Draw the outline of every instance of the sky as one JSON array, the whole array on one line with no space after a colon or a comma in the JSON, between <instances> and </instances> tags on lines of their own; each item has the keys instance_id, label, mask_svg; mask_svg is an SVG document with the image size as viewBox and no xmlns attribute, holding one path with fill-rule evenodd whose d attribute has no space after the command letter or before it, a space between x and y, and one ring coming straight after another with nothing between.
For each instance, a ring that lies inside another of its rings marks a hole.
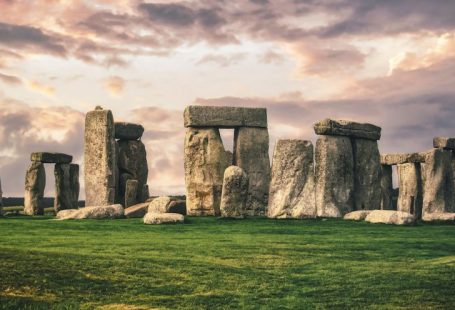
<instances>
[{"instance_id":1,"label":"sky","mask_svg":"<svg viewBox=\"0 0 455 310\"><path fill-rule=\"evenodd\" d=\"M277 139L291 138L317 141L312 125L323 118L344 119L375 124L383 128L379 144L381 153L422 151L431 148L433 136L455 136L455 0L243 0L150 1L128 0L45 0L0 0L0 175L5 196L23 196L26 169L30 163L30 153L36 151L64 152L72 155L83 171L83 135L85 114L99 105L112 111L116 121L138 122L146 128L143 138L148 154L150 191L152 195L184 193L183 149L184 133L182 112L187 105L204 105L266 107L268 112L271 155ZM46 196L54 196L53 166L48 165ZM232 148L232 131L223 129L222 136L227 149ZM83 177L81 173L82 199L83 195Z\"/></svg>"}]
</instances>

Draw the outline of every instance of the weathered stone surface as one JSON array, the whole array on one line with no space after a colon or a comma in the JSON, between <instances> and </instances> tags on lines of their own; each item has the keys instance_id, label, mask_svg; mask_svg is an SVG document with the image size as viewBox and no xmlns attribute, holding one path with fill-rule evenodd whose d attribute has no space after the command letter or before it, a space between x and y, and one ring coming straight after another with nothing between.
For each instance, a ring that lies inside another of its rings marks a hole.
<instances>
[{"instance_id":1,"label":"weathered stone surface","mask_svg":"<svg viewBox=\"0 0 455 310\"><path fill-rule=\"evenodd\" d=\"M452 154L450 150L434 149L427 154L424 173L425 173L423 208L423 216L427 213L436 213L455 212L454 199L453 175L451 165Z\"/></svg>"},{"instance_id":2,"label":"weathered stone surface","mask_svg":"<svg viewBox=\"0 0 455 310\"><path fill-rule=\"evenodd\" d=\"M270 181L270 175L271 171L269 155L269 136L267 128L250 128L245 127L241 128L237 128L234 133L234 164L245 171L249 178L249 189L246 214L251 216L258 215L266 215L267 211L268 197Z\"/></svg>"},{"instance_id":3,"label":"weathered stone surface","mask_svg":"<svg viewBox=\"0 0 455 310\"><path fill-rule=\"evenodd\" d=\"M142 125L138 124L122 122L115 122L115 137L116 139L125 140L137 140L141 138L143 134L144 130L144 128Z\"/></svg>"},{"instance_id":4,"label":"weathered stone surface","mask_svg":"<svg viewBox=\"0 0 455 310\"><path fill-rule=\"evenodd\" d=\"M137 204L129 207L125 209L124 214L126 217L131 218L143 218L147 212L149 204L148 202L144 202L144 203Z\"/></svg>"},{"instance_id":5,"label":"weathered stone surface","mask_svg":"<svg viewBox=\"0 0 455 310\"><path fill-rule=\"evenodd\" d=\"M435 137L433 140L433 144L434 148L442 148L446 149L455 150L455 138L441 137Z\"/></svg>"},{"instance_id":6,"label":"weathered stone surface","mask_svg":"<svg viewBox=\"0 0 455 310\"><path fill-rule=\"evenodd\" d=\"M143 219L145 225L146 224L166 224L183 223L184 221L184 216L180 214L172 213L158 213L148 212Z\"/></svg>"},{"instance_id":7,"label":"weathered stone surface","mask_svg":"<svg viewBox=\"0 0 455 310\"><path fill-rule=\"evenodd\" d=\"M351 220L360 221L365 220L365 218L374 210L357 210L359 211L354 211L346 214L343 218L345 220Z\"/></svg>"},{"instance_id":8,"label":"weathered stone surface","mask_svg":"<svg viewBox=\"0 0 455 310\"><path fill-rule=\"evenodd\" d=\"M258 127L267 128L267 113L265 108L254 108L232 107L199 106L198 106L188 106L184 112L184 127L213 127L224 128L247 127Z\"/></svg>"},{"instance_id":9,"label":"weathered stone surface","mask_svg":"<svg viewBox=\"0 0 455 310\"><path fill-rule=\"evenodd\" d=\"M24 205L24 213L27 215L41 215L44 213L44 209L41 203L42 198L43 198L46 181L45 171L43 163L39 162L32 162L28 169L26 173L25 182Z\"/></svg>"},{"instance_id":10,"label":"weathered stone surface","mask_svg":"<svg viewBox=\"0 0 455 310\"><path fill-rule=\"evenodd\" d=\"M393 199L392 201L393 193L394 189L393 188L392 166L390 165L383 165L385 164L381 165L381 209L384 210L392 210L394 209L393 204Z\"/></svg>"},{"instance_id":11,"label":"weathered stone surface","mask_svg":"<svg viewBox=\"0 0 455 310\"><path fill-rule=\"evenodd\" d=\"M148 205L148 212L153 213L176 213L184 215L186 215L186 205L184 200L176 200L170 197L166 196L162 196L160 197L154 198Z\"/></svg>"},{"instance_id":12,"label":"weathered stone surface","mask_svg":"<svg viewBox=\"0 0 455 310\"><path fill-rule=\"evenodd\" d=\"M72 162L73 157L70 155L60 153L40 152L35 152L31 154L31 161L33 161L45 163L68 164Z\"/></svg>"},{"instance_id":13,"label":"weathered stone surface","mask_svg":"<svg viewBox=\"0 0 455 310\"><path fill-rule=\"evenodd\" d=\"M313 149L313 145L311 141L299 140L279 140L276 144L273 157L268 206L268 217L275 218L309 218L316 217L316 206L315 195Z\"/></svg>"},{"instance_id":14,"label":"weathered stone surface","mask_svg":"<svg viewBox=\"0 0 455 310\"><path fill-rule=\"evenodd\" d=\"M142 201L145 202L149 199L150 195L149 190L149 186L146 184L144 184L142 190L142 194L141 192L142 196L141 199L138 201Z\"/></svg>"},{"instance_id":15,"label":"weathered stone surface","mask_svg":"<svg viewBox=\"0 0 455 310\"><path fill-rule=\"evenodd\" d=\"M221 203L221 217L228 217L239 218L244 217L245 213L248 196L249 181L247 175L244 170L239 167L235 166L230 166L225 170L224 174L224 178L222 190Z\"/></svg>"},{"instance_id":16,"label":"weathered stone surface","mask_svg":"<svg viewBox=\"0 0 455 310\"><path fill-rule=\"evenodd\" d=\"M352 141L354 160L354 189L354 210L373 210L380 209L381 205L381 174L380 155L377 141L364 139L353 139Z\"/></svg>"},{"instance_id":17,"label":"weathered stone surface","mask_svg":"<svg viewBox=\"0 0 455 310\"><path fill-rule=\"evenodd\" d=\"M455 213L450 213L446 212L444 213L425 213L422 218L423 221L430 222L454 222L455 220Z\"/></svg>"},{"instance_id":18,"label":"weathered stone surface","mask_svg":"<svg viewBox=\"0 0 455 310\"><path fill-rule=\"evenodd\" d=\"M133 179L138 180L137 202L145 202L141 200L144 195L142 192L147 181L148 175L148 169L147 156L145 146L142 141L122 140L118 141L119 146L119 150L118 165L121 175L126 173L131 175ZM121 178L120 185L122 185L122 180ZM122 193L122 189L118 192Z\"/></svg>"},{"instance_id":19,"label":"weathered stone surface","mask_svg":"<svg viewBox=\"0 0 455 310\"><path fill-rule=\"evenodd\" d=\"M422 152L423 153L412 153L390 154L381 154L380 158L381 164L386 165L395 165L407 163L424 163L425 161L425 156L426 154Z\"/></svg>"},{"instance_id":20,"label":"weathered stone surface","mask_svg":"<svg viewBox=\"0 0 455 310\"><path fill-rule=\"evenodd\" d=\"M85 122L84 171L85 176L86 206L99 206L110 205L114 203L116 194L117 179L116 172L117 161L116 154L116 146L113 117L111 111L98 108L87 113Z\"/></svg>"},{"instance_id":21,"label":"weathered stone surface","mask_svg":"<svg viewBox=\"0 0 455 310\"><path fill-rule=\"evenodd\" d=\"M347 213L353 211L354 203L354 161L351 141L348 137L334 136L321 136L317 141L316 146L315 163L316 199L317 215L320 217L340 217Z\"/></svg>"},{"instance_id":22,"label":"weathered stone surface","mask_svg":"<svg viewBox=\"0 0 455 310\"><path fill-rule=\"evenodd\" d=\"M116 219L124 217L124 210L123 206L119 204L103 206L94 206L86 207L79 209L73 209L63 210L57 213L56 218L60 220L77 219Z\"/></svg>"},{"instance_id":23,"label":"weathered stone surface","mask_svg":"<svg viewBox=\"0 0 455 310\"><path fill-rule=\"evenodd\" d=\"M78 201L77 201L79 189L78 179L78 165L73 165L73 167L69 164L56 164L54 168L55 184L55 190L54 209L56 213L62 210L71 209L78 209ZM75 183L77 179L77 185ZM72 187L75 186L76 188Z\"/></svg>"},{"instance_id":24,"label":"weathered stone surface","mask_svg":"<svg viewBox=\"0 0 455 310\"><path fill-rule=\"evenodd\" d=\"M322 135L347 136L354 138L360 138L374 140L379 140L381 136L381 128L377 126L371 124L365 123L359 123L350 121L342 120L338 120L324 119L314 125L315 134Z\"/></svg>"},{"instance_id":25,"label":"weathered stone surface","mask_svg":"<svg viewBox=\"0 0 455 310\"><path fill-rule=\"evenodd\" d=\"M185 177L187 204L187 214L196 216L213 215L220 215L220 210L221 194L224 170L228 167L228 161L218 129L212 128L187 128L186 131L184 152L185 164Z\"/></svg>"},{"instance_id":26,"label":"weathered stone surface","mask_svg":"<svg viewBox=\"0 0 455 310\"><path fill-rule=\"evenodd\" d=\"M126 181L125 192L125 199L124 204L125 208L127 208L136 204L137 204L138 181L133 179L130 179Z\"/></svg>"},{"instance_id":27,"label":"weathered stone surface","mask_svg":"<svg viewBox=\"0 0 455 310\"><path fill-rule=\"evenodd\" d=\"M228 150L224 151L226 152L226 156L229 166L233 165L234 163L234 156L232 152Z\"/></svg>"},{"instance_id":28,"label":"weathered stone surface","mask_svg":"<svg viewBox=\"0 0 455 310\"><path fill-rule=\"evenodd\" d=\"M375 223L379 223L399 225L407 225L415 223L415 217L411 214L406 212L389 210L374 210L369 213L365 219L366 222Z\"/></svg>"},{"instance_id":29,"label":"weathered stone surface","mask_svg":"<svg viewBox=\"0 0 455 310\"><path fill-rule=\"evenodd\" d=\"M397 167L399 183L399 194L397 206L397 210L409 213L414 215L419 220L422 216L423 190L422 181L421 168L419 163L407 163L405 164L399 164Z\"/></svg>"}]
</instances>

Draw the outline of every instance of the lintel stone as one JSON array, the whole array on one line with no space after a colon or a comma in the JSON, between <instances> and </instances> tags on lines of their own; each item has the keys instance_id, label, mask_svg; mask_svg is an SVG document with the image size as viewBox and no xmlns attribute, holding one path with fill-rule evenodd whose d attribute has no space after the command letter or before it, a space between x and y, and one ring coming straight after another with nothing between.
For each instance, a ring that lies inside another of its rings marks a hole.
<instances>
[{"instance_id":1,"label":"lintel stone","mask_svg":"<svg viewBox=\"0 0 455 310\"><path fill-rule=\"evenodd\" d=\"M433 140L433 144L434 148L442 148L446 149L455 150L455 138L439 137L435 137Z\"/></svg>"},{"instance_id":2,"label":"lintel stone","mask_svg":"<svg viewBox=\"0 0 455 310\"><path fill-rule=\"evenodd\" d=\"M36 162L46 163L67 164L71 163L73 158L71 155L69 155L61 153L41 152L35 152L31 154L31 161Z\"/></svg>"},{"instance_id":3,"label":"lintel stone","mask_svg":"<svg viewBox=\"0 0 455 310\"><path fill-rule=\"evenodd\" d=\"M426 153L422 152L420 153L410 153L388 154L381 154L380 161L381 159L381 164L386 165L395 165L409 163L424 163L425 159Z\"/></svg>"},{"instance_id":4,"label":"lintel stone","mask_svg":"<svg viewBox=\"0 0 455 310\"><path fill-rule=\"evenodd\" d=\"M187 106L184 112L184 127L212 127L225 128L248 127L254 127L267 128L267 114L265 108L253 108L217 106Z\"/></svg>"},{"instance_id":5,"label":"lintel stone","mask_svg":"<svg viewBox=\"0 0 455 310\"><path fill-rule=\"evenodd\" d=\"M340 120L324 119L313 125L316 134L321 135L344 136L355 138L361 138L373 140L379 140L381 136L381 128L372 124L366 123L359 123L351 121L344 120Z\"/></svg>"}]
</instances>

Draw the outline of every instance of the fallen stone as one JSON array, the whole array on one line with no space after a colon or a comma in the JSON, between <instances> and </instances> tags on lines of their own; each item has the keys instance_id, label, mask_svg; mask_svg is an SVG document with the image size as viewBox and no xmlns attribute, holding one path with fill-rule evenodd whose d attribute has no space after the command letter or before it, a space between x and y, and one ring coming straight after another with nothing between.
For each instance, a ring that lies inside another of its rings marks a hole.
<instances>
[{"instance_id":1,"label":"fallen stone","mask_svg":"<svg viewBox=\"0 0 455 310\"><path fill-rule=\"evenodd\" d=\"M143 126L139 124L128 123L124 122L115 122L115 137L116 139L125 140L137 140L141 138L143 134L144 130Z\"/></svg>"},{"instance_id":2,"label":"fallen stone","mask_svg":"<svg viewBox=\"0 0 455 310\"><path fill-rule=\"evenodd\" d=\"M143 218L147 212L149 204L150 203L144 202L146 203L142 203L131 206L125 209L124 212L125 217L130 218Z\"/></svg>"},{"instance_id":3,"label":"fallen stone","mask_svg":"<svg viewBox=\"0 0 455 310\"><path fill-rule=\"evenodd\" d=\"M299 140L279 140L276 144L273 157L268 207L268 217L273 218L311 218L316 217L316 209L314 176L313 147L311 141Z\"/></svg>"},{"instance_id":4,"label":"fallen stone","mask_svg":"<svg viewBox=\"0 0 455 310\"><path fill-rule=\"evenodd\" d=\"M246 210L246 215L251 216L261 216L267 214L268 197L270 182L270 175L271 171L269 155L269 136L267 128L253 128L244 127L235 129L234 136L234 159L235 165L243 169L249 178L249 189Z\"/></svg>"},{"instance_id":5,"label":"fallen stone","mask_svg":"<svg viewBox=\"0 0 455 310\"><path fill-rule=\"evenodd\" d=\"M392 210L394 209L393 204L393 190L394 192L393 185L392 166L382 164L381 167L381 209L384 210Z\"/></svg>"},{"instance_id":6,"label":"fallen stone","mask_svg":"<svg viewBox=\"0 0 455 310\"><path fill-rule=\"evenodd\" d=\"M25 182L24 205L24 214L29 215L44 215L44 208L42 204L42 200L44 195L44 190L46 182L46 178L45 171L43 163L39 162L32 162L28 169L26 173Z\"/></svg>"},{"instance_id":7,"label":"fallen stone","mask_svg":"<svg viewBox=\"0 0 455 310\"><path fill-rule=\"evenodd\" d=\"M75 175L71 176L71 172L76 173L75 169L74 167L72 172L70 164L56 164L54 168L55 184L55 190L54 209L56 213L62 210L71 209L78 209L78 200L75 201L75 195L74 190L72 186L74 181Z\"/></svg>"},{"instance_id":8,"label":"fallen stone","mask_svg":"<svg viewBox=\"0 0 455 310\"><path fill-rule=\"evenodd\" d=\"M180 214L185 215L187 214L186 209L186 201L184 200L172 200L167 207L168 213L176 213Z\"/></svg>"},{"instance_id":9,"label":"fallen stone","mask_svg":"<svg viewBox=\"0 0 455 310\"><path fill-rule=\"evenodd\" d=\"M422 218L423 221L430 222L454 222L455 220L455 213L450 213L446 212L444 213L425 213Z\"/></svg>"},{"instance_id":10,"label":"fallen stone","mask_svg":"<svg viewBox=\"0 0 455 310\"><path fill-rule=\"evenodd\" d=\"M249 182L248 177L244 170L239 167L235 166L230 166L225 170L224 174L224 178L222 190L221 202L221 206L220 208L222 217L242 218L245 214L246 206L248 195Z\"/></svg>"},{"instance_id":11,"label":"fallen stone","mask_svg":"<svg viewBox=\"0 0 455 310\"><path fill-rule=\"evenodd\" d=\"M187 214L193 216L220 215L220 207L222 186L224 170L228 167L228 162L218 128L187 128L185 137L184 156L185 160L184 164L185 168L186 199Z\"/></svg>"},{"instance_id":12,"label":"fallen stone","mask_svg":"<svg viewBox=\"0 0 455 310\"><path fill-rule=\"evenodd\" d=\"M399 195L397 205L397 210L409 213L414 215L419 220L422 216L423 191L421 171L421 167L419 163L407 163L405 164L400 164L397 166L399 185Z\"/></svg>"},{"instance_id":13,"label":"fallen stone","mask_svg":"<svg viewBox=\"0 0 455 310\"><path fill-rule=\"evenodd\" d=\"M136 198L137 202L145 202L141 200L144 195L142 192L147 181L148 175L148 170L147 155L145 146L142 141L134 140L118 140L119 148L118 166L121 174L121 176L126 173L132 176L132 179L138 180L137 194ZM120 186L124 180L120 179ZM119 193L123 192L120 189ZM126 179L125 184L126 186Z\"/></svg>"},{"instance_id":14,"label":"fallen stone","mask_svg":"<svg viewBox=\"0 0 455 310\"><path fill-rule=\"evenodd\" d=\"M427 154L424 172L425 178L424 186L423 209L422 214L431 213L438 213L455 212L453 180L453 173L451 164L452 158L452 154L450 150L445 150L438 148L440 149L434 149Z\"/></svg>"},{"instance_id":15,"label":"fallen stone","mask_svg":"<svg viewBox=\"0 0 455 310\"><path fill-rule=\"evenodd\" d=\"M446 149L455 150L455 138L439 137L435 137L433 140L433 144L434 148L442 148Z\"/></svg>"},{"instance_id":16,"label":"fallen stone","mask_svg":"<svg viewBox=\"0 0 455 310\"><path fill-rule=\"evenodd\" d=\"M180 200L176 200L170 197L166 196L163 196L155 198L148 204L148 212L151 213L176 213L184 215L186 215L186 205L185 201Z\"/></svg>"},{"instance_id":17,"label":"fallen stone","mask_svg":"<svg viewBox=\"0 0 455 310\"><path fill-rule=\"evenodd\" d=\"M199 106L198 106L188 106L184 112L184 127L210 127L225 128L248 127L258 127L267 128L267 113L265 108L254 108L232 107Z\"/></svg>"},{"instance_id":18,"label":"fallen stone","mask_svg":"<svg viewBox=\"0 0 455 310\"><path fill-rule=\"evenodd\" d=\"M146 224L166 224L179 223L183 223L184 221L184 216L180 214L172 213L158 213L148 212L143 219L145 225Z\"/></svg>"},{"instance_id":19,"label":"fallen stone","mask_svg":"<svg viewBox=\"0 0 455 310\"><path fill-rule=\"evenodd\" d=\"M371 124L365 123L359 123L350 121L342 120L338 120L324 119L314 125L315 134L323 135L346 136L354 138L360 138L374 140L379 140L381 136L381 128L377 126Z\"/></svg>"},{"instance_id":20,"label":"fallen stone","mask_svg":"<svg viewBox=\"0 0 455 310\"><path fill-rule=\"evenodd\" d=\"M341 217L345 214L353 211L354 203L354 161L351 141L348 137L336 136L320 136L316 143L315 166L315 188L317 215L320 217Z\"/></svg>"},{"instance_id":21,"label":"fallen stone","mask_svg":"<svg viewBox=\"0 0 455 310\"><path fill-rule=\"evenodd\" d=\"M382 165L395 165L407 163L424 163L425 161L426 154L422 152L423 153L413 153L391 154L381 154L380 160Z\"/></svg>"},{"instance_id":22,"label":"fallen stone","mask_svg":"<svg viewBox=\"0 0 455 310\"><path fill-rule=\"evenodd\" d=\"M125 194L125 199L124 204L125 208L127 208L134 205L138 203L137 198L138 185L138 181L133 179L131 179L126 181Z\"/></svg>"},{"instance_id":23,"label":"fallen stone","mask_svg":"<svg viewBox=\"0 0 455 310\"><path fill-rule=\"evenodd\" d=\"M373 210L357 210L359 211L354 211L346 214L343 218L345 220L363 221Z\"/></svg>"},{"instance_id":24,"label":"fallen stone","mask_svg":"<svg viewBox=\"0 0 455 310\"><path fill-rule=\"evenodd\" d=\"M381 205L381 172L380 155L377 141L365 139L353 139L352 141L354 160L354 189L354 210L373 210L380 209Z\"/></svg>"},{"instance_id":25,"label":"fallen stone","mask_svg":"<svg viewBox=\"0 0 455 310\"><path fill-rule=\"evenodd\" d=\"M415 217L411 214L406 212L389 210L374 210L369 213L365 219L366 222L375 223L379 223L399 225L407 225L415 223Z\"/></svg>"},{"instance_id":26,"label":"fallen stone","mask_svg":"<svg viewBox=\"0 0 455 310\"><path fill-rule=\"evenodd\" d=\"M69 155L61 153L39 152L35 152L31 154L31 161L46 163L67 164L71 163L73 158L71 155Z\"/></svg>"},{"instance_id":27,"label":"fallen stone","mask_svg":"<svg viewBox=\"0 0 455 310\"><path fill-rule=\"evenodd\" d=\"M56 218L60 220L77 219L116 219L124 217L124 209L122 205L116 204L117 205L100 206L96 206L86 207L79 209L73 209L63 210L57 213Z\"/></svg>"},{"instance_id":28,"label":"fallen stone","mask_svg":"<svg viewBox=\"0 0 455 310\"><path fill-rule=\"evenodd\" d=\"M87 113L85 123L84 169L86 198L86 206L105 206L112 205L116 199L117 184L118 179L117 175L117 163L115 134L113 117L111 111L98 108Z\"/></svg>"}]
</instances>

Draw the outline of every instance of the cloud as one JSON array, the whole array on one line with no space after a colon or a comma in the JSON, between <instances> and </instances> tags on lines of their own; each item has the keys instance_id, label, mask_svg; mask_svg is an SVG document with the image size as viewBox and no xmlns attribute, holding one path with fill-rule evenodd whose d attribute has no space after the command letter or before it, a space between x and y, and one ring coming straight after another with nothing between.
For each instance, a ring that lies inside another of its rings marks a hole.
<instances>
[{"instance_id":1,"label":"cloud","mask_svg":"<svg viewBox=\"0 0 455 310\"><path fill-rule=\"evenodd\" d=\"M118 76L111 76L104 80L103 83L106 90L108 91L111 96L115 97L119 97L122 93L124 89L125 85L125 80L122 78Z\"/></svg>"},{"instance_id":2,"label":"cloud","mask_svg":"<svg viewBox=\"0 0 455 310\"><path fill-rule=\"evenodd\" d=\"M8 75L6 74L0 73L0 81L4 82L5 83L12 85L17 85L22 83L22 80L19 78L15 76Z\"/></svg>"},{"instance_id":3,"label":"cloud","mask_svg":"<svg viewBox=\"0 0 455 310\"><path fill-rule=\"evenodd\" d=\"M195 63L198 64L216 64L221 67L228 67L232 65L236 64L240 62L246 58L246 54L242 53L236 53L234 54L229 55L213 54L209 54L204 56L199 60Z\"/></svg>"},{"instance_id":4,"label":"cloud","mask_svg":"<svg viewBox=\"0 0 455 310\"><path fill-rule=\"evenodd\" d=\"M56 91L56 89L52 86L46 85L38 81L32 80L28 80L27 83L28 88L35 91L39 92L43 94L51 97L55 95Z\"/></svg>"}]
</instances>

